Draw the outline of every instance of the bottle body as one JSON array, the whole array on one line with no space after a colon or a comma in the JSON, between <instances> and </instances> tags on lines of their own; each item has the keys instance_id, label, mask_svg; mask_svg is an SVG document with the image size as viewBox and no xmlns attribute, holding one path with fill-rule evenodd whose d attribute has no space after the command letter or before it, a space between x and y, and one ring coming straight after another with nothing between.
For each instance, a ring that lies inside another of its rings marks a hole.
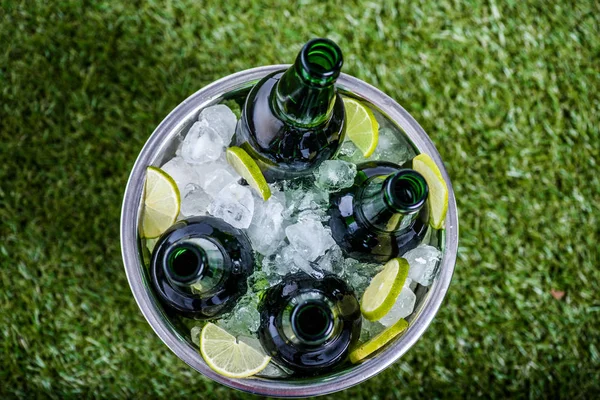
<instances>
[{"instance_id":1,"label":"bottle body","mask_svg":"<svg viewBox=\"0 0 600 400\"><path fill-rule=\"evenodd\" d=\"M268 289L259 306L261 323L258 334L262 345L266 352L283 366L292 370L297 376L306 376L323 373L334 368L345 360L349 350L359 337L361 325L361 314L359 304L353 292L344 282L334 275L326 275L323 279L317 280L302 272L288 275L280 283Z\"/></svg>"},{"instance_id":2,"label":"bottle body","mask_svg":"<svg viewBox=\"0 0 600 400\"><path fill-rule=\"evenodd\" d=\"M427 230L429 217L428 209L425 203L427 199L428 191L424 178L414 170L388 162L366 162L357 166L358 172L353 186L346 190L332 195L329 211L332 236L347 256L366 262L385 262L392 258L397 257L414 248L421 242Z\"/></svg>"},{"instance_id":3,"label":"bottle body","mask_svg":"<svg viewBox=\"0 0 600 400\"><path fill-rule=\"evenodd\" d=\"M345 131L345 115L343 102L334 85L341 68L342 60L341 52L335 44L325 39L313 39L305 45L292 66L288 69L269 74L254 86L248 96L237 127L235 139L236 145L243 148L256 160L267 180L271 182L280 179L287 179L309 174L322 162L333 157L341 145Z\"/></svg>"},{"instance_id":4,"label":"bottle body","mask_svg":"<svg viewBox=\"0 0 600 400\"><path fill-rule=\"evenodd\" d=\"M150 274L153 286L161 302L170 310L185 317L197 319L212 319L232 310L239 298L247 292L247 279L252 274L254 263L251 244L243 232L221 220L210 216L192 218L176 223L163 234L153 250L150 268Z\"/></svg>"}]
</instances>

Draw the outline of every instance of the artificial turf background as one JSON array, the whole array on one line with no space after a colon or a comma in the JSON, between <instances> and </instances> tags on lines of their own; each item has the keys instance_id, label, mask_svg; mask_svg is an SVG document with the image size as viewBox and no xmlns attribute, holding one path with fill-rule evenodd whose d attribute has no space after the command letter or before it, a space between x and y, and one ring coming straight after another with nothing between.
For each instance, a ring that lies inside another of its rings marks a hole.
<instances>
[{"instance_id":1,"label":"artificial turf background","mask_svg":"<svg viewBox=\"0 0 600 400\"><path fill-rule=\"evenodd\" d=\"M357 1L166 1L0 1L0 397L83 397L252 398L210 382L184 364L162 344L138 311L125 278L119 248L119 220L122 195L130 169L142 145L162 118L187 96L215 79L249 67L292 61L300 46L310 37L327 36L337 41L345 52L345 71L381 88L411 112L433 139L452 178L460 212L460 252L452 287L437 318L421 340L397 364L375 378L341 394L349 398L487 397L590 398L600 393L600 272L599 268L600 141L600 4L596 1ZM566 292L560 301L551 295L552 289Z\"/></svg>"}]
</instances>

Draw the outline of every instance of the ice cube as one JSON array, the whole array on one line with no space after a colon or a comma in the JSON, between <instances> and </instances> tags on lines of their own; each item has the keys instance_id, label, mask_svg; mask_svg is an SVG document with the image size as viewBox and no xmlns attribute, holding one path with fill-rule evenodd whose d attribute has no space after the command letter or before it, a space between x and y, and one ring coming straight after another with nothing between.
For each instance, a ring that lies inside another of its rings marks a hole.
<instances>
[{"instance_id":1,"label":"ice cube","mask_svg":"<svg viewBox=\"0 0 600 400\"><path fill-rule=\"evenodd\" d=\"M222 219L233 226L240 229L245 229L249 227L253 217L254 209L254 200L250 187L241 186L236 183L232 183L221 190L209 206L207 211L212 215Z\"/></svg>"},{"instance_id":2,"label":"ice cube","mask_svg":"<svg viewBox=\"0 0 600 400\"><path fill-rule=\"evenodd\" d=\"M331 272L338 274L342 273L344 262L343 253L341 249L338 245L335 245L328 250L327 250L325 254L317 259L318 267L324 271Z\"/></svg>"},{"instance_id":3,"label":"ice cube","mask_svg":"<svg viewBox=\"0 0 600 400\"><path fill-rule=\"evenodd\" d=\"M249 279L248 284L251 289L256 292L264 290L271 286L272 286L271 280L269 275L263 271L256 270Z\"/></svg>"},{"instance_id":4,"label":"ice cube","mask_svg":"<svg viewBox=\"0 0 600 400\"><path fill-rule=\"evenodd\" d=\"M284 378L289 376L294 372L290 370L286 371L283 367L276 365L272 360L263 370L255 375L260 377L275 378Z\"/></svg>"},{"instance_id":5,"label":"ice cube","mask_svg":"<svg viewBox=\"0 0 600 400\"><path fill-rule=\"evenodd\" d=\"M237 122L237 118L230 108L222 104L211 106L204 109L200 112L198 119L199 122L204 122L222 138L225 145L229 145L234 134Z\"/></svg>"},{"instance_id":6,"label":"ice cube","mask_svg":"<svg viewBox=\"0 0 600 400\"><path fill-rule=\"evenodd\" d=\"M379 131L379 138L377 148L371 158L375 160L382 160L391 161L398 164L402 164L411 158L411 151L407 144L403 143L394 133L392 129L388 128L381 128Z\"/></svg>"},{"instance_id":7,"label":"ice cube","mask_svg":"<svg viewBox=\"0 0 600 400\"><path fill-rule=\"evenodd\" d=\"M338 157L343 160L356 164L367 161L364 156L362 152L356 147L352 141L346 140L342 145L338 154Z\"/></svg>"},{"instance_id":8,"label":"ice cube","mask_svg":"<svg viewBox=\"0 0 600 400\"><path fill-rule=\"evenodd\" d=\"M290 243L303 258L308 261L315 261L317 257L323 255L325 251L335 244L330 232L326 230L320 222L310 220L306 220L287 227L285 230L286 235Z\"/></svg>"},{"instance_id":9,"label":"ice cube","mask_svg":"<svg viewBox=\"0 0 600 400\"><path fill-rule=\"evenodd\" d=\"M408 316L413 312L415 306L416 300L416 296L410 288L405 284L391 309L384 317L379 320L380 323L387 327L391 326L399 320Z\"/></svg>"},{"instance_id":10,"label":"ice cube","mask_svg":"<svg viewBox=\"0 0 600 400\"><path fill-rule=\"evenodd\" d=\"M264 258L262 262L262 271L266 273L270 283L276 280L280 280L282 276L291 273L297 272L299 269L293 261L293 254L289 252L289 245L284 245L283 247L279 247L276 252Z\"/></svg>"},{"instance_id":11,"label":"ice cube","mask_svg":"<svg viewBox=\"0 0 600 400\"><path fill-rule=\"evenodd\" d=\"M285 233L283 225L284 221L283 215L284 207L278 196L271 196L268 201L257 200L255 203L255 209L251 224L246 232L252 243L254 250L264 255L270 254L277 249L278 244L285 237Z\"/></svg>"},{"instance_id":12,"label":"ice cube","mask_svg":"<svg viewBox=\"0 0 600 400\"><path fill-rule=\"evenodd\" d=\"M268 280L270 280L276 273L276 266L275 259L277 255L277 254L274 253L264 257L262 260L261 265L261 269L260 267L261 272L265 274Z\"/></svg>"},{"instance_id":13,"label":"ice cube","mask_svg":"<svg viewBox=\"0 0 600 400\"><path fill-rule=\"evenodd\" d=\"M313 263L306 260L298 253L294 247L282 241L282 245L275 252L263 258L261 272L265 273L267 279L270 285L276 284L280 281L282 276L300 271L302 271L318 279L324 278L324 273L319 267L317 263Z\"/></svg>"},{"instance_id":14,"label":"ice cube","mask_svg":"<svg viewBox=\"0 0 600 400\"><path fill-rule=\"evenodd\" d=\"M410 278L407 277L406 279L406 283L405 281L404 286L407 286L414 292L417 286L418 286L418 282L414 281Z\"/></svg>"},{"instance_id":15,"label":"ice cube","mask_svg":"<svg viewBox=\"0 0 600 400\"><path fill-rule=\"evenodd\" d=\"M308 187L301 186L293 189L288 189L285 191L286 203L286 209L284 213L284 218L294 218L298 217L298 214L309 211L312 211L324 218L326 214L329 203L329 193L311 185Z\"/></svg>"},{"instance_id":16,"label":"ice cube","mask_svg":"<svg viewBox=\"0 0 600 400\"><path fill-rule=\"evenodd\" d=\"M161 169L169 175L175 182L179 190L181 196L184 194L185 188L188 184L197 182L198 177L192 166L186 163L182 157L174 157L162 166Z\"/></svg>"},{"instance_id":17,"label":"ice cube","mask_svg":"<svg viewBox=\"0 0 600 400\"><path fill-rule=\"evenodd\" d=\"M230 184L239 181L239 175L223 165L216 162L214 163L200 165L195 169L198 176L198 183L204 190L207 193L214 198L224 188Z\"/></svg>"},{"instance_id":18,"label":"ice cube","mask_svg":"<svg viewBox=\"0 0 600 400\"><path fill-rule=\"evenodd\" d=\"M346 258L344 261L344 274L349 275L354 274L358 274L365 277L369 278L369 279L373 277L383 269L383 264L369 263L364 263L354 259L350 258Z\"/></svg>"},{"instance_id":19,"label":"ice cube","mask_svg":"<svg viewBox=\"0 0 600 400\"><path fill-rule=\"evenodd\" d=\"M382 324L378 322L374 322L370 321L365 318L362 318L360 341L364 342L372 338L383 331L386 328Z\"/></svg>"},{"instance_id":20,"label":"ice cube","mask_svg":"<svg viewBox=\"0 0 600 400\"><path fill-rule=\"evenodd\" d=\"M314 221L325 222L331 218L328 214L326 209L316 209L314 210L305 210L298 213L296 217L298 222L310 220Z\"/></svg>"},{"instance_id":21,"label":"ice cube","mask_svg":"<svg viewBox=\"0 0 600 400\"><path fill-rule=\"evenodd\" d=\"M250 291L240 299L230 314L223 316L223 318L217 321L217 325L221 327L234 336L250 336L258 330L260 323L260 315L258 311L258 297L256 293Z\"/></svg>"},{"instance_id":22,"label":"ice cube","mask_svg":"<svg viewBox=\"0 0 600 400\"><path fill-rule=\"evenodd\" d=\"M346 274L350 274L358 272L356 271L361 267L358 267L362 264L358 260L351 258L346 258L344 261L344 273Z\"/></svg>"},{"instance_id":23,"label":"ice cube","mask_svg":"<svg viewBox=\"0 0 600 400\"><path fill-rule=\"evenodd\" d=\"M195 123L190 128L181 145L181 155L185 161L191 164L198 164L207 163L219 159L223 153L225 148L225 141L214 129L210 128L207 122L203 120Z\"/></svg>"},{"instance_id":24,"label":"ice cube","mask_svg":"<svg viewBox=\"0 0 600 400\"><path fill-rule=\"evenodd\" d=\"M345 140L342 145L340 149L339 154L341 156L346 156L350 157L354 155L358 150L358 149L351 140Z\"/></svg>"},{"instance_id":25,"label":"ice cube","mask_svg":"<svg viewBox=\"0 0 600 400\"><path fill-rule=\"evenodd\" d=\"M314 173L316 180L316 186L330 192L335 192L353 185L357 170L356 165L352 163L341 160L328 160L323 162L320 166Z\"/></svg>"},{"instance_id":26,"label":"ice cube","mask_svg":"<svg viewBox=\"0 0 600 400\"><path fill-rule=\"evenodd\" d=\"M199 186L195 184L188 184L184 190L185 194L182 195L180 208L181 214L187 217L201 215L205 215L209 205L212 201L212 198Z\"/></svg>"},{"instance_id":27,"label":"ice cube","mask_svg":"<svg viewBox=\"0 0 600 400\"><path fill-rule=\"evenodd\" d=\"M409 273L409 278L424 286L430 286L432 283L437 271L436 267L442 255L441 251L432 246L422 244L414 249L409 251L402 256L404 258L408 261L410 266Z\"/></svg>"},{"instance_id":28,"label":"ice cube","mask_svg":"<svg viewBox=\"0 0 600 400\"><path fill-rule=\"evenodd\" d=\"M362 295L370 283L371 279L379 272L382 270L383 266L379 264L367 263L363 263L357 260L350 258L346 258L344 261L342 275L346 280L349 285L353 287L357 295Z\"/></svg>"},{"instance_id":29,"label":"ice cube","mask_svg":"<svg viewBox=\"0 0 600 400\"><path fill-rule=\"evenodd\" d=\"M351 286L354 290L358 298L360 298L368 286L370 282L369 278L358 274L353 274L349 275L346 275L346 280L347 284Z\"/></svg>"},{"instance_id":30,"label":"ice cube","mask_svg":"<svg viewBox=\"0 0 600 400\"><path fill-rule=\"evenodd\" d=\"M237 311L236 309L235 317L242 324L251 332L253 333L257 331L259 327L260 323L260 315L257 309L257 305L251 303L251 305L240 307Z\"/></svg>"},{"instance_id":31,"label":"ice cube","mask_svg":"<svg viewBox=\"0 0 600 400\"><path fill-rule=\"evenodd\" d=\"M262 351L262 346L259 339L255 337L247 336L241 336L237 337L238 341L243 342L249 346L252 347L258 351Z\"/></svg>"},{"instance_id":32,"label":"ice cube","mask_svg":"<svg viewBox=\"0 0 600 400\"><path fill-rule=\"evenodd\" d=\"M324 272L317 268L317 264L307 261L292 245L285 247L282 251L282 257L281 262L288 266L294 266L298 269L313 277L317 279L322 279L324 276Z\"/></svg>"},{"instance_id":33,"label":"ice cube","mask_svg":"<svg viewBox=\"0 0 600 400\"><path fill-rule=\"evenodd\" d=\"M203 326L195 326L191 328L190 334L192 343L197 344L195 345L200 346L200 337Z\"/></svg>"}]
</instances>

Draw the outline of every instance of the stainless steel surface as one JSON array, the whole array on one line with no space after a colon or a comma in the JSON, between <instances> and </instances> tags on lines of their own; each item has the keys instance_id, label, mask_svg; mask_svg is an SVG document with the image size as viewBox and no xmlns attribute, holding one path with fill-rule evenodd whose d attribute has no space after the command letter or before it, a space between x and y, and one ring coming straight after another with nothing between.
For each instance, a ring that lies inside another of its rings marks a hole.
<instances>
[{"instance_id":1,"label":"stainless steel surface","mask_svg":"<svg viewBox=\"0 0 600 400\"><path fill-rule=\"evenodd\" d=\"M449 177L435 146L421 127L399 104L379 90L356 78L343 74L338 79L339 86L370 102L384 113L402 129L420 152L428 153L438 165L449 187L449 200L443 256L439 268L439 273L417 310L407 331L372 359L351 368L326 377L297 380L274 380L262 378L232 379L216 374L207 366L198 352L186 339L179 334L166 317L149 287L138 242L137 228L146 167L160 164L162 154L171 145L173 137L188 127L201 109L220 100L223 94L241 88L271 72L288 67L287 65L275 65L251 69L228 76L213 83L193 94L171 112L155 130L143 148L133 167L124 195L121 219L121 245L125 271L134 296L144 316L158 336L175 354L192 367L211 379L232 388L263 395L282 397L302 397L331 393L348 388L366 380L380 372L406 353L424 333L438 311L450 284L455 265L458 242L458 224L455 197Z\"/></svg>"}]
</instances>

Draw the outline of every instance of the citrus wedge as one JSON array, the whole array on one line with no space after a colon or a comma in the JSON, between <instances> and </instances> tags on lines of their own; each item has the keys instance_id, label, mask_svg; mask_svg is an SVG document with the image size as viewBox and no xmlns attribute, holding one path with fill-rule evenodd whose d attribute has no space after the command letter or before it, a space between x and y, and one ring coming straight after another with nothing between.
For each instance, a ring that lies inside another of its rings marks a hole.
<instances>
[{"instance_id":1,"label":"citrus wedge","mask_svg":"<svg viewBox=\"0 0 600 400\"><path fill-rule=\"evenodd\" d=\"M361 302L361 311L364 317L371 321L376 321L380 319L390 311L402 289L408 275L409 267L407 260L400 258L394 258L386 263L383 270L374 276L364 293Z\"/></svg>"},{"instance_id":2,"label":"citrus wedge","mask_svg":"<svg viewBox=\"0 0 600 400\"><path fill-rule=\"evenodd\" d=\"M226 158L228 162L236 171L243 178L248 182L249 186L255 190L265 202L271 195L271 191L259 167L254 160L250 157L246 151L239 147L234 146L228 148L226 152Z\"/></svg>"},{"instance_id":3,"label":"citrus wedge","mask_svg":"<svg viewBox=\"0 0 600 400\"><path fill-rule=\"evenodd\" d=\"M152 253L155 246L159 239L160 238L148 238L145 240L146 246L147 248L150 253Z\"/></svg>"},{"instance_id":4,"label":"citrus wedge","mask_svg":"<svg viewBox=\"0 0 600 400\"><path fill-rule=\"evenodd\" d=\"M346 135L363 154L365 158L370 157L376 149L379 137L379 125L374 115L370 109L366 107L356 100L349 98L343 98L346 116Z\"/></svg>"},{"instance_id":5,"label":"citrus wedge","mask_svg":"<svg viewBox=\"0 0 600 400\"><path fill-rule=\"evenodd\" d=\"M243 378L251 376L263 370L269 363L271 358L266 355L260 350L254 348L243 342L237 340L235 337L213 323L208 323L202 330L200 337L200 351L202 356L211 369L224 376L232 378Z\"/></svg>"},{"instance_id":6,"label":"citrus wedge","mask_svg":"<svg viewBox=\"0 0 600 400\"><path fill-rule=\"evenodd\" d=\"M390 327L355 349L350 352L349 358L352 363L357 363L381 348L393 339L407 328L408 324L406 320L401 319Z\"/></svg>"},{"instance_id":7,"label":"citrus wedge","mask_svg":"<svg viewBox=\"0 0 600 400\"><path fill-rule=\"evenodd\" d=\"M442 228L445 220L448 207L448 189L446 184L438 167L429 155L423 153L416 156L412 161L413 169L420 173L425 179L429 188L429 197L428 201L430 214L430 225L437 230Z\"/></svg>"},{"instance_id":8,"label":"citrus wedge","mask_svg":"<svg viewBox=\"0 0 600 400\"><path fill-rule=\"evenodd\" d=\"M159 236L176 221L180 208L180 194L176 184L172 178L166 173L158 168L148 166L146 175L144 201L144 207L142 213L141 235L146 238L155 238Z\"/></svg>"}]
</instances>

